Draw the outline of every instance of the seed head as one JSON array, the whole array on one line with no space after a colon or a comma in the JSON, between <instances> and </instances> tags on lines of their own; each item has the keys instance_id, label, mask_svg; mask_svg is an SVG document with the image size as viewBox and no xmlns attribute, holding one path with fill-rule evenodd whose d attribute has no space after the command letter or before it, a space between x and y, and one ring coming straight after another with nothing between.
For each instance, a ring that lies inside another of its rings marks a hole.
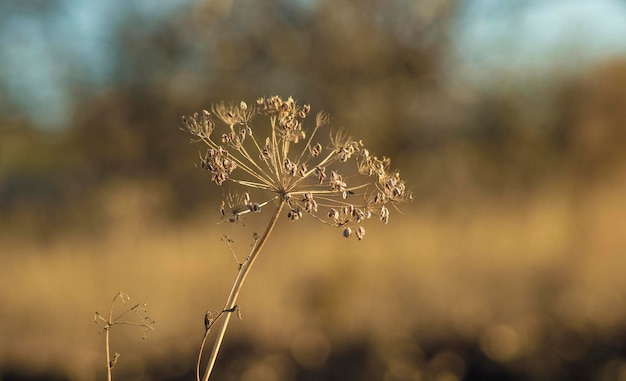
<instances>
[{"instance_id":1,"label":"seed head","mask_svg":"<svg viewBox=\"0 0 626 381\"><path fill-rule=\"evenodd\" d=\"M209 172L214 183L219 186L229 182L247 189L256 189L266 192L268 199L259 203L252 202L248 192L238 195L228 195L220 210L222 217L233 222L238 221L241 214L260 211L262 206L276 199L284 199L288 206L287 217L294 222L308 214L327 225L339 227L346 238L354 235L360 240L364 239L365 229L360 225L375 215L385 224L389 221L389 206L412 198L398 172L390 171L390 160L385 157L381 159L371 154L361 141L353 139L343 131L327 135L326 140L320 133L330 122L330 118L325 112L319 112L312 127L306 128L306 119L312 108L308 105L300 105L292 98L283 99L278 96L258 98L251 108L246 102L232 103L220 102L212 107L212 112L205 111L183 118L183 125L192 134L208 145L207 153L201 157L200 167ZM250 124L255 113L267 119L267 123ZM225 125L223 130L217 133L214 117Z\"/></svg>"}]
</instances>

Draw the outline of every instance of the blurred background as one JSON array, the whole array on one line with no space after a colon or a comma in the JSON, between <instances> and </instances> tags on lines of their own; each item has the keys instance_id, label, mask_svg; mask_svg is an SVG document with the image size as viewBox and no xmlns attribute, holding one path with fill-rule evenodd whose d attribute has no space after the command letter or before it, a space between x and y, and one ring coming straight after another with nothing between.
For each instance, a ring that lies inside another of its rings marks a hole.
<instances>
[{"instance_id":1,"label":"blurred background","mask_svg":"<svg viewBox=\"0 0 626 381\"><path fill-rule=\"evenodd\" d=\"M389 155L414 192L414 201L393 214L388 226L372 225L364 242L342 239L337 232L313 221L281 222L243 289L240 303L243 320L233 319L215 373L216 380L439 380L626 380L626 20L624 0L383 0L101 0L12 0L0 2L0 380L106 380L103 325L93 323L94 312L107 314L113 297L119 290L131 295L131 304L145 302L155 327L143 341L141 328L117 326L112 333L112 351L121 353L114 379L192 380L206 309L221 310L238 268L221 234L229 234L240 257L247 255L253 231L262 229L270 215L262 213L235 224L219 224L218 210L223 193L196 165L203 146L189 144L191 136L180 130L180 118L223 100L254 102L259 96L282 95L331 113L335 130L343 126L379 155Z\"/></svg>"}]
</instances>

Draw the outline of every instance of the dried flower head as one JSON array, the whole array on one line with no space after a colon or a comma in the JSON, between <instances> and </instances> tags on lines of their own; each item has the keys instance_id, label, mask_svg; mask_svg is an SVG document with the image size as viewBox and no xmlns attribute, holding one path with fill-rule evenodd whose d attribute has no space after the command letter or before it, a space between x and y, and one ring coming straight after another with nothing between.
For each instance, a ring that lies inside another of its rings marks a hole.
<instances>
[{"instance_id":1,"label":"dried flower head","mask_svg":"<svg viewBox=\"0 0 626 381\"><path fill-rule=\"evenodd\" d=\"M250 195L247 192L243 194L233 194L231 193L227 194L221 205L220 210L221 217L227 221L232 223L240 220L241 215L253 212L260 212L263 205L251 201Z\"/></svg>"},{"instance_id":2,"label":"dried flower head","mask_svg":"<svg viewBox=\"0 0 626 381\"><path fill-rule=\"evenodd\" d=\"M200 166L211 174L212 181L219 185L231 182L246 188L268 191L269 197L265 202L252 203L248 194L228 197L221 209L222 217L235 222L241 214L258 211L271 200L279 199L286 202L288 218L295 222L307 214L324 223L340 228L345 237L356 236L360 241L365 235L364 222L376 215L385 225L389 219L389 206L412 198L404 182L397 171L390 171L390 160L385 157L381 159L371 154L360 140L356 140L342 132L330 134L326 144L319 133L320 129L329 124L330 118L323 112L318 113L312 126L306 129L305 121L311 110L310 105L300 105L292 98L283 99L277 96L259 98L251 108L244 101L237 104L220 102L212 107L212 113L205 111L181 118L185 128L208 146L206 153L200 159ZM266 117L269 122L265 127L261 125L253 127L250 123L255 114ZM225 124L222 133L217 133L214 117Z\"/></svg>"}]
</instances>

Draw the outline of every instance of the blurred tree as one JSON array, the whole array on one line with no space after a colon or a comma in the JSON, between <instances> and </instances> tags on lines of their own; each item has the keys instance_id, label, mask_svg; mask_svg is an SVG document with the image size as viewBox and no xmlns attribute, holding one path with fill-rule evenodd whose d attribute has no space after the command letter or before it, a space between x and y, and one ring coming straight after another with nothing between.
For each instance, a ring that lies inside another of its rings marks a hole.
<instances>
[{"instance_id":1,"label":"blurred tree","mask_svg":"<svg viewBox=\"0 0 626 381\"><path fill-rule=\"evenodd\" d=\"M327 110L336 115L336 126L347 125L380 148L382 153L401 150L407 158L411 155L420 130L413 106L418 105L424 92L437 92L445 49L445 25L452 12L452 2L390 3L372 0L365 4L360 1L332 2L320 1L309 7L299 3L268 1L220 3L199 3L192 12L181 12L162 23L150 25L139 17L129 17L117 33L115 74L109 88L93 96L79 96L72 143L81 151L93 173L104 180L111 176L158 178L173 185L175 198L186 203L204 198L205 192L198 177L183 167L191 168L196 161L186 135L178 133L175 127L181 115L198 111L221 99L244 99L252 101L258 96L269 94L291 94L299 100Z\"/></svg>"},{"instance_id":2,"label":"blurred tree","mask_svg":"<svg viewBox=\"0 0 626 381\"><path fill-rule=\"evenodd\" d=\"M45 149L35 144L31 160L43 160L57 171L73 173L67 177L87 196L112 179L147 180L167 185L171 212L184 214L196 205L207 205L209 177L198 174L193 166L197 161L196 148L190 147L188 135L176 129L180 116L196 112L219 100L254 100L257 96L273 94L290 95L334 116L333 128L348 127L381 155L394 153L396 167L415 173L416 196L446 195L445 189L452 192L522 190L549 178L567 156L586 157L585 162L599 163L620 155L618 148L603 148L619 140L619 102L620 65L588 78L586 85L554 84L548 89L537 83L517 84L504 83L495 90L470 89L452 74L450 55L451 28L462 8L457 0L419 2L368 0L294 2L269 0L253 1L203 1L170 12L166 18L146 17L138 3L119 10L106 54L112 72L107 82L97 86L76 76L68 76L75 110L70 128ZM15 175L8 181L9 171L20 171L16 159L1 167L4 178L1 195L15 194ZM63 149L63 155L44 158L40 151ZM585 107L578 111L583 95L575 95L584 88ZM59 176L41 176L53 183Z\"/></svg>"},{"instance_id":3,"label":"blurred tree","mask_svg":"<svg viewBox=\"0 0 626 381\"><path fill-rule=\"evenodd\" d=\"M575 93L576 100L573 105L574 119L570 127L571 143L570 149L573 163L584 177L605 173L623 165L626 158L624 147L626 140L626 107L626 59L608 62L590 71L580 82L579 87Z\"/></svg>"}]
</instances>

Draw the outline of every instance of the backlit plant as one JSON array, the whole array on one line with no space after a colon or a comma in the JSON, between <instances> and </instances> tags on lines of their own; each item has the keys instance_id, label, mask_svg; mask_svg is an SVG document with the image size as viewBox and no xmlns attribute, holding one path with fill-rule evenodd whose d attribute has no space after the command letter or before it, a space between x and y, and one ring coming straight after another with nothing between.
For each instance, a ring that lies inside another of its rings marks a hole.
<instances>
[{"instance_id":1,"label":"backlit plant","mask_svg":"<svg viewBox=\"0 0 626 381\"><path fill-rule=\"evenodd\" d=\"M398 172L390 170L390 159L373 156L362 142L342 132L321 134L331 120L325 112L318 112L308 128L305 124L310 112L310 105L300 105L290 97L285 100L277 96L267 98L259 98L252 107L243 102L237 104L222 102L213 106L211 112L205 110L182 119L184 128L209 147L200 157L200 167L209 173L213 182L219 186L230 183L240 190L237 194L229 193L221 205L220 211L223 218L232 222L238 221L241 215L260 212L269 207L273 212L263 234L256 238L250 254L240 266L238 274L223 310L217 314L207 313L205 321L206 330L198 361L197 378L200 379L200 360L208 333L215 323L222 321L203 379L208 381L233 311L238 312L237 299L245 279L281 215L294 222L308 216L325 224L338 228L344 237L365 238L365 223L374 218L385 224L389 222L390 206L412 198ZM253 200L251 195L260 195L261 200Z\"/></svg>"}]
</instances>

